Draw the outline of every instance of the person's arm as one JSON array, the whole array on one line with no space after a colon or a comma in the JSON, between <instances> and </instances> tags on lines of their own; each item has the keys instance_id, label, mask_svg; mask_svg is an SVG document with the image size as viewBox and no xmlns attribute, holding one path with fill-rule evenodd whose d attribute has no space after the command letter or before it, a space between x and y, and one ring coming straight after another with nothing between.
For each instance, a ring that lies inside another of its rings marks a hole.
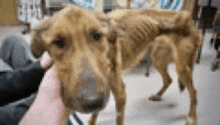
<instances>
[{"instance_id":1,"label":"person's arm","mask_svg":"<svg viewBox=\"0 0 220 125\"><path fill-rule=\"evenodd\" d=\"M4 72L0 74L0 105L4 105L22 98L26 97L37 90L40 82L44 74L44 70L40 65L38 61L27 68L17 70L8 72Z\"/></svg>"},{"instance_id":2,"label":"person's arm","mask_svg":"<svg viewBox=\"0 0 220 125\"><path fill-rule=\"evenodd\" d=\"M21 69L13 71L8 72L4 72L0 74L0 105L4 105L22 98L29 96L31 93L36 92L44 74L45 70L47 67L45 63L47 59L49 58L44 56L44 58L42 58L41 62L37 62L32 64L26 68Z\"/></svg>"}]
</instances>

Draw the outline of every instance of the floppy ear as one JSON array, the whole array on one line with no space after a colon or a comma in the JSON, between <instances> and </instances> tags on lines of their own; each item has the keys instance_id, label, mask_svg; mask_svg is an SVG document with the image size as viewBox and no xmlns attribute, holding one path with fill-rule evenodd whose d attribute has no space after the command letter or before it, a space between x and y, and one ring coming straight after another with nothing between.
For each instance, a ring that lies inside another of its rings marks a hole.
<instances>
[{"instance_id":1,"label":"floppy ear","mask_svg":"<svg viewBox=\"0 0 220 125\"><path fill-rule=\"evenodd\" d=\"M109 32L108 39L109 43L117 44L116 43L116 42L120 36L125 36L126 35L126 31L123 31L118 28L117 29L116 22L114 20L110 19L109 18L107 22L108 24L108 28Z\"/></svg>"},{"instance_id":2,"label":"floppy ear","mask_svg":"<svg viewBox=\"0 0 220 125\"><path fill-rule=\"evenodd\" d=\"M114 44L116 43L118 37L118 33L116 29L115 28L111 28L110 30L109 28L108 41L109 43Z\"/></svg>"},{"instance_id":3,"label":"floppy ear","mask_svg":"<svg viewBox=\"0 0 220 125\"><path fill-rule=\"evenodd\" d=\"M42 38L44 36L42 36L45 31L50 27L51 21L53 19L49 18L46 18L48 19L45 19L35 27L33 29L31 32L30 38L31 44L30 46L31 50L32 53L35 58L40 58L38 57L42 56L43 52L47 50L46 49L44 45L44 42Z\"/></svg>"},{"instance_id":4,"label":"floppy ear","mask_svg":"<svg viewBox=\"0 0 220 125\"><path fill-rule=\"evenodd\" d=\"M108 42L109 42L111 47L110 51L111 63L112 64L111 71L113 73L114 79L113 83L110 84L116 84L118 88L122 87L122 82L121 84L122 80L121 82L122 77L121 75L122 69L121 48L120 39L120 35L121 35L119 30L118 29L114 27L110 27L109 30Z\"/></svg>"},{"instance_id":5,"label":"floppy ear","mask_svg":"<svg viewBox=\"0 0 220 125\"><path fill-rule=\"evenodd\" d=\"M37 58L41 57L44 51L45 51L45 47L42 39L42 33L38 31L32 31L31 34L31 47L30 45L31 51L32 53L35 58Z\"/></svg>"}]
</instances>

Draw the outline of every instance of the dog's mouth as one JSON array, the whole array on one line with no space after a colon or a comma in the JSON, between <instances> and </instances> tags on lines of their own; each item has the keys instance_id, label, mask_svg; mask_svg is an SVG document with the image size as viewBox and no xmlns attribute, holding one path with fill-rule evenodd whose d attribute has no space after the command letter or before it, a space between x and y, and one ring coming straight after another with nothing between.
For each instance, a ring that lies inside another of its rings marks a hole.
<instances>
[{"instance_id":1,"label":"dog's mouth","mask_svg":"<svg viewBox=\"0 0 220 125\"><path fill-rule=\"evenodd\" d=\"M110 90L108 86L103 87L103 86L98 85L98 84L95 79L95 77L86 77L85 81L82 81L76 84L79 86L74 89L76 90L71 90L68 88L62 88L61 86L61 95L64 105L70 109L83 113L90 113L101 110L105 108L109 99L110 94ZM105 84L103 85L107 85L109 84Z\"/></svg>"},{"instance_id":2,"label":"dog's mouth","mask_svg":"<svg viewBox=\"0 0 220 125\"><path fill-rule=\"evenodd\" d=\"M106 106L108 102L109 98L109 91L105 94L107 95L100 95L100 99L96 100L97 101L92 101L88 100L83 102L83 105L82 103L78 106L80 106L79 110L81 110L78 112L87 113L91 113L99 111L104 109Z\"/></svg>"},{"instance_id":3,"label":"dog's mouth","mask_svg":"<svg viewBox=\"0 0 220 125\"><path fill-rule=\"evenodd\" d=\"M70 96L66 97L62 97L63 102L65 106L78 112L84 113L88 114L86 113L92 113L98 111L99 111L105 108L108 102L110 94L109 90L106 90L108 91L104 93L106 94L94 95L92 97L92 95L88 97L84 96L86 97L81 97L73 98Z\"/></svg>"}]
</instances>

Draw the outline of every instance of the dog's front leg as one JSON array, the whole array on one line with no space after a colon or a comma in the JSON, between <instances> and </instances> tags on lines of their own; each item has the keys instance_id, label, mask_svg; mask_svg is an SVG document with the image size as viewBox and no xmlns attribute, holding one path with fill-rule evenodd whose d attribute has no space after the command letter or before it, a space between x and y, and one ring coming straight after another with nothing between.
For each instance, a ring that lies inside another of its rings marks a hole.
<instances>
[{"instance_id":1,"label":"dog's front leg","mask_svg":"<svg viewBox=\"0 0 220 125\"><path fill-rule=\"evenodd\" d=\"M88 122L89 125L95 125L97 118L97 117L99 113L100 112L95 112L95 114L94 112Z\"/></svg>"},{"instance_id":2,"label":"dog's front leg","mask_svg":"<svg viewBox=\"0 0 220 125\"><path fill-rule=\"evenodd\" d=\"M67 125L69 116L72 111L73 110L71 110L67 108L65 108L62 113L62 118L60 122L60 125Z\"/></svg>"},{"instance_id":3,"label":"dog's front leg","mask_svg":"<svg viewBox=\"0 0 220 125\"><path fill-rule=\"evenodd\" d=\"M121 83L119 85L117 82L111 83L111 89L115 99L116 103L116 109L117 117L116 115L117 119L116 117L117 123L117 125L124 125L125 108L126 102L126 98L125 85L123 81L121 79Z\"/></svg>"}]
</instances>

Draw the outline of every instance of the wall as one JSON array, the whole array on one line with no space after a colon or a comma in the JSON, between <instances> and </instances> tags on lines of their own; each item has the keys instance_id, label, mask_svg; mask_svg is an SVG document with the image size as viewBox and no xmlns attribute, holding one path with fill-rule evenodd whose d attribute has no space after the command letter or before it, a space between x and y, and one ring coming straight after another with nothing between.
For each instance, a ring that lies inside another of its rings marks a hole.
<instances>
[{"instance_id":1,"label":"wall","mask_svg":"<svg viewBox=\"0 0 220 125\"><path fill-rule=\"evenodd\" d=\"M96 8L95 6L94 10L99 12L103 12L103 6L104 8L103 4L104 6L104 0L96 0Z\"/></svg>"},{"instance_id":2,"label":"wall","mask_svg":"<svg viewBox=\"0 0 220 125\"><path fill-rule=\"evenodd\" d=\"M0 0L0 24L2 25L6 24L13 25L20 24L17 17L17 0Z\"/></svg>"}]
</instances>

